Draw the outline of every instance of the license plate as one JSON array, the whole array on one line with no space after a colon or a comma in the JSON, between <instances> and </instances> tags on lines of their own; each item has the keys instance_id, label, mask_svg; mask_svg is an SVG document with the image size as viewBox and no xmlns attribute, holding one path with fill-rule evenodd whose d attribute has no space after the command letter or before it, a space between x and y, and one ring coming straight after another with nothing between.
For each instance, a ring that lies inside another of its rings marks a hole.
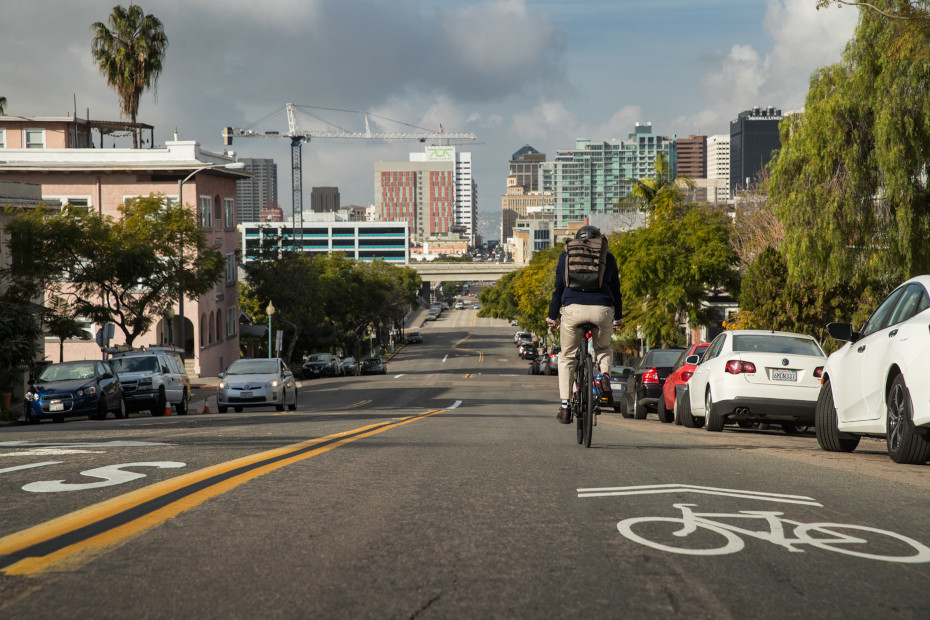
<instances>
[{"instance_id":1,"label":"license plate","mask_svg":"<svg viewBox=\"0 0 930 620\"><path fill-rule=\"evenodd\" d=\"M797 382L797 370L791 370L773 369L772 374L772 380L777 381Z\"/></svg>"},{"instance_id":2,"label":"license plate","mask_svg":"<svg viewBox=\"0 0 930 620\"><path fill-rule=\"evenodd\" d=\"M239 394L241 398L251 398L254 394L250 391L243 391Z\"/></svg>"},{"instance_id":3,"label":"license plate","mask_svg":"<svg viewBox=\"0 0 930 620\"><path fill-rule=\"evenodd\" d=\"M56 411L64 411L64 404L59 401L51 401L49 405L49 411L55 412Z\"/></svg>"}]
</instances>

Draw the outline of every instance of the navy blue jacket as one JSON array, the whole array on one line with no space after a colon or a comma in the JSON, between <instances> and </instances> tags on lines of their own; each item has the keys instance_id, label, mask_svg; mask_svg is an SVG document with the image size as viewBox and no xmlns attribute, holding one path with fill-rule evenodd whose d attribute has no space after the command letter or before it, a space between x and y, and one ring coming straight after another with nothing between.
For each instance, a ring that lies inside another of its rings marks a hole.
<instances>
[{"instance_id":1,"label":"navy blue jacket","mask_svg":"<svg viewBox=\"0 0 930 620\"><path fill-rule=\"evenodd\" d=\"M561 307L573 304L604 306L612 306L614 310L614 320L620 320L622 315L622 305L619 284L619 273L615 257L609 252L607 253L605 270L602 289L595 292L582 292L573 290L567 287L565 277L565 267L566 255L564 251L559 257L556 272L555 288L548 308L548 318L558 320Z\"/></svg>"}]
</instances>

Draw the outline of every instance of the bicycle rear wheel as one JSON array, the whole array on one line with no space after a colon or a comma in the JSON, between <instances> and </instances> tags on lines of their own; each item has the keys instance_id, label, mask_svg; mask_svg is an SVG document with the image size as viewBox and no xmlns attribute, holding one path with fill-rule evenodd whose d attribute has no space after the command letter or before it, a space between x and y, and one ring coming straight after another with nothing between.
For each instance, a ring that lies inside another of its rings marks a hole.
<instances>
[{"instance_id":1,"label":"bicycle rear wheel","mask_svg":"<svg viewBox=\"0 0 930 620\"><path fill-rule=\"evenodd\" d=\"M593 359L589 356L585 356L584 364L585 368L584 372L585 378L583 385L585 397L583 414L584 420L584 443L585 447L590 447L592 438L593 430L595 400L594 393L594 372Z\"/></svg>"},{"instance_id":2,"label":"bicycle rear wheel","mask_svg":"<svg viewBox=\"0 0 930 620\"><path fill-rule=\"evenodd\" d=\"M582 444L584 438L583 431L582 401L583 389L580 387L584 385L582 378L582 365L578 359L575 370L572 374L572 380L570 383L570 388L571 400L570 405L572 414L575 418L576 424L576 436L578 444Z\"/></svg>"}]
</instances>

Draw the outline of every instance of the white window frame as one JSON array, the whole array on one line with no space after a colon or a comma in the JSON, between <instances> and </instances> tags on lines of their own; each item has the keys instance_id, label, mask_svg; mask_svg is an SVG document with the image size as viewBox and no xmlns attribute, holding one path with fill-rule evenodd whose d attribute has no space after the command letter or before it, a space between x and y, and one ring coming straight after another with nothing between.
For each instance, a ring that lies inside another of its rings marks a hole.
<instances>
[{"instance_id":1,"label":"white window frame","mask_svg":"<svg viewBox=\"0 0 930 620\"><path fill-rule=\"evenodd\" d=\"M237 307L231 307L226 309L226 336L227 338L235 336L237 333Z\"/></svg>"},{"instance_id":2,"label":"white window frame","mask_svg":"<svg viewBox=\"0 0 930 620\"><path fill-rule=\"evenodd\" d=\"M235 208L235 200L232 198L224 198L225 228L228 229L232 229L236 227Z\"/></svg>"},{"instance_id":3,"label":"white window frame","mask_svg":"<svg viewBox=\"0 0 930 620\"><path fill-rule=\"evenodd\" d=\"M213 210L212 197L208 195L201 195L199 198L200 220L201 227L208 230L213 230Z\"/></svg>"},{"instance_id":4,"label":"white window frame","mask_svg":"<svg viewBox=\"0 0 930 620\"><path fill-rule=\"evenodd\" d=\"M228 253L226 256L226 278L225 282L227 286L230 286L236 284L237 277L235 255L234 253Z\"/></svg>"},{"instance_id":5,"label":"white window frame","mask_svg":"<svg viewBox=\"0 0 930 620\"><path fill-rule=\"evenodd\" d=\"M46 148L46 130L43 128L23 128L23 148L39 148L43 149ZM41 144L34 144L30 145L28 138L31 133L35 133L37 132L41 134Z\"/></svg>"},{"instance_id":6,"label":"white window frame","mask_svg":"<svg viewBox=\"0 0 930 620\"><path fill-rule=\"evenodd\" d=\"M7 144L6 139L6 129L4 128L0 128L0 149L5 148L6 148Z\"/></svg>"}]
</instances>

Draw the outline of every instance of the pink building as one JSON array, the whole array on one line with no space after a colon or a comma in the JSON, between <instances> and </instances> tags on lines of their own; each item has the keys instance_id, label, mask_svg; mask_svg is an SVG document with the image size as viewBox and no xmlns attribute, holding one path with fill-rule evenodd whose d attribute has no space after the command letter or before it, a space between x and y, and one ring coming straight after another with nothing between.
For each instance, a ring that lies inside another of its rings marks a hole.
<instances>
[{"instance_id":1,"label":"pink building","mask_svg":"<svg viewBox=\"0 0 930 620\"><path fill-rule=\"evenodd\" d=\"M231 156L203 151L195 141L168 141L163 148L91 148L94 128L100 132L100 140L119 125L139 132L147 126L89 121L67 117L49 118L0 116L0 180L40 184L43 199L86 208L107 215L118 217L118 206L128 198L157 193L178 200L179 183L183 181L183 203L195 209L209 240L227 259L226 273L215 289L197 299L184 300L184 346L189 374L199 376L214 376L239 357L238 301L236 252L238 245L235 216L236 179L248 177L245 171L221 167L235 161ZM136 340L137 345L177 344L181 317L176 316L156 322L152 330ZM65 343L65 359L99 359L102 353L94 340L75 340ZM46 360L58 361L58 342L50 338L46 343ZM91 337L101 326L87 323Z\"/></svg>"}]
</instances>

